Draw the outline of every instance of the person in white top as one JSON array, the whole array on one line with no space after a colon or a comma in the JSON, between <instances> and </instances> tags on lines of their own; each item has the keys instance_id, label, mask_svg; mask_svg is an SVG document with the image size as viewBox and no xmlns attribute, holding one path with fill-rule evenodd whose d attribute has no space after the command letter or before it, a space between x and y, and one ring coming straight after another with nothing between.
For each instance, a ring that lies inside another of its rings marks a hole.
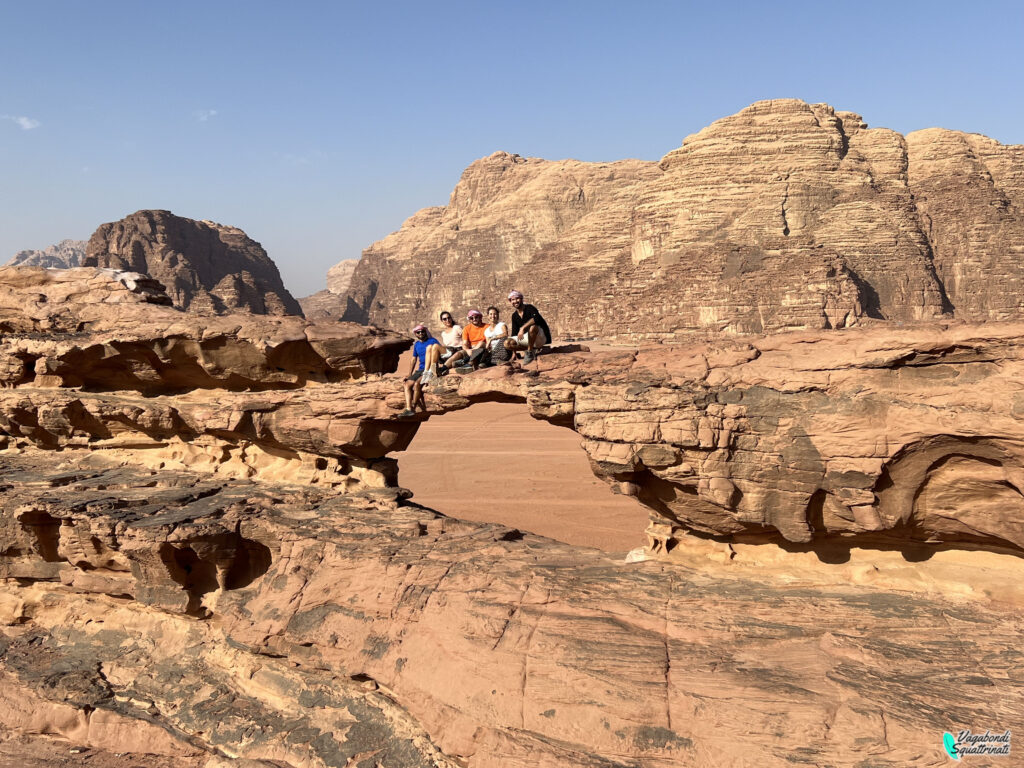
<instances>
[{"instance_id":1,"label":"person in white top","mask_svg":"<svg viewBox=\"0 0 1024 768\"><path fill-rule=\"evenodd\" d=\"M445 330L441 331L441 342L445 349L442 353L440 359L442 362L446 361L454 354L462 349L462 336L463 330L462 326L454 322L453 317L449 311L441 311L440 318Z\"/></svg>"},{"instance_id":2,"label":"person in white top","mask_svg":"<svg viewBox=\"0 0 1024 768\"><path fill-rule=\"evenodd\" d=\"M484 331L487 339L492 364L508 362L512 354L505 349L504 342L509 336L508 326L500 320L499 310L492 306L487 309L488 324Z\"/></svg>"}]
</instances>

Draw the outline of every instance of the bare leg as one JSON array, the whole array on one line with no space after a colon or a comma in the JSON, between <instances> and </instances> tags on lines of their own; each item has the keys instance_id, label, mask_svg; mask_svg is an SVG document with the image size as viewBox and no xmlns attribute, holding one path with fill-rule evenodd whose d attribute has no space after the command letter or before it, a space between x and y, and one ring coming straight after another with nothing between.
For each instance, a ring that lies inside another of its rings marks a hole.
<instances>
[{"instance_id":1,"label":"bare leg","mask_svg":"<svg viewBox=\"0 0 1024 768\"><path fill-rule=\"evenodd\" d=\"M414 408L419 405L425 412L427 409L423 392L423 387L420 381L418 379L414 388Z\"/></svg>"},{"instance_id":2,"label":"bare leg","mask_svg":"<svg viewBox=\"0 0 1024 768\"><path fill-rule=\"evenodd\" d=\"M453 369L459 361L463 359L466 355L465 350L459 350L450 357L446 364L449 369Z\"/></svg>"},{"instance_id":3,"label":"bare leg","mask_svg":"<svg viewBox=\"0 0 1024 768\"><path fill-rule=\"evenodd\" d=\"M414 387L416 382L407 379L404 383L406 406L406 410L413 410L413 398L412 398Z\"/></svg>"},{"instance_id":4,"label":"bare leg","mask_svg":"<svg viewBox=\"0 0 1024 768\"><path fill-rule=\"evenodd\" d=\"M425 369L433 374L436 374L436 367L439 360L442 347L437 344L428 346L425 357Z\"/></svg>"},{"instance_id":5,"label":"bare leg","mask_svg":"<svg viewBox=\"0 0 1024 768\"><path fill-rule=\"evenodd\" d=\"M528 342L527 351L531 351L539 346L536 342L539 333L539 329L535 324L528 329Z\"/></svg>"}]
</instances>

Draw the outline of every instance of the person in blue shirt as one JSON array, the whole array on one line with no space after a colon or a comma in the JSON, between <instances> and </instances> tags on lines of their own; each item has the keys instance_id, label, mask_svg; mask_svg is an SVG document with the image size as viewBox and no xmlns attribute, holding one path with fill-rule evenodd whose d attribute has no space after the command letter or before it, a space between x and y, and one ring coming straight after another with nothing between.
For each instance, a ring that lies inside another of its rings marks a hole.
<instances>
[{"instance_id":1,"label":"person in blue shirt","mask_svg":"<svg viewBox=\"0 0 1024 768\"><path fill-rule=\"evenodd\" d=\"M413 346L413 357L409 373L404 382L406 407L400 416L409 417L415 415L415 409L418 405L426 412L426 406L423 394L423 384L434 378L437 374L437 364L443 348L435 338L431 337L425 325L419 324L413 330L413 335L416 340Z\"/></svg>"}]
</instances>

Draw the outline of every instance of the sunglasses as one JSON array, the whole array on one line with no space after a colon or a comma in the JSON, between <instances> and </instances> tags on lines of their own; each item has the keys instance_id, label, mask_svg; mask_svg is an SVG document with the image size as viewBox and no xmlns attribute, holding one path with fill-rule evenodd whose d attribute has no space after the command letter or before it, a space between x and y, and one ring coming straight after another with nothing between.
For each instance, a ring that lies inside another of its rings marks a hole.
<instances>
[{"instance_id":1,"label":"sunglasses","mask_svg":"<svg viewBox=\"0 0 1024 768\"><path fill-rule=\"evenodd\" d=\"M454 319L450 316L444 316L440 318L442 322L452 321Z\"/></svg>"}]
</instances>

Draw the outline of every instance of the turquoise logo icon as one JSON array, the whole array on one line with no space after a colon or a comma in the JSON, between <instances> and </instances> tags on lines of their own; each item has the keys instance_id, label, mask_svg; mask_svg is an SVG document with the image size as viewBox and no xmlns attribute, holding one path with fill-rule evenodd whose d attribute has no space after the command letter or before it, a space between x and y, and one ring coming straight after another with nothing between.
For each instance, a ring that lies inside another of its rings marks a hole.
<instances>
[{"instance_id":1,"label":"turquoise logo icon","mask_svg":"<svg viewBox=\"0 0 1024 768\"><path fill-rule=\"evenodd\" d=\"M958 761L961 759L957 749L955 737L950 732L945 732L943 736L943 741L944 747L949 756Z\"/></svg>"}]
</instances>

